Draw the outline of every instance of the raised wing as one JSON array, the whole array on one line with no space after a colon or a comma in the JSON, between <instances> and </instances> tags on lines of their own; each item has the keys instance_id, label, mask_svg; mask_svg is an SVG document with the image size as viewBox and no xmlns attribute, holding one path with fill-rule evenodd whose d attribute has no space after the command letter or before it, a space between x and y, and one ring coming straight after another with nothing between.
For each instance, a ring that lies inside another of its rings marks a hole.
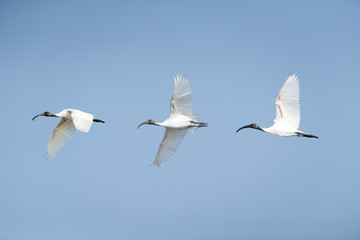
<instances>
[{"instance_id":1,"label":"raised wing","mask_svg":"<svg viewBox=\"0 0 360 240\"><path fill-rule=\"evenodd\" d=\"M71 116L73 120L73 123L76 129L83 132L89 132L93 122L93 115L88 113L83 112L79 110L71 110Z\"/></svg>"},{"instance_id":2,"label":"raised wing","mask_svg":"<svg viewBox=\"0 0 360 240\"><path fill-rule=\"evenodd\" d=\"M186 134L187 130L182 130L176 129L166 128L166 130L161 143L158 150L156 157L153 163L155 166L159 167L161 163L166 161L176 150L181 143L183 139Z\"/></svg>"},{"instance_id":3,"label":"raised wing","mask_svg":"<svg viewBox=\"0 0 360 240\"><path fill-rule=\"evenodd\" d=\"M56 155L61 148L65 145L68 140L72 135L75 131L75 127L72 121L65 118L62 118L53 131L48 146L47 154L47 158L48 160L52 160Z\"/></svg>"},{"instance_id":4,"label":"raised wing","mask_svg":"<svg viewBox=\"0 0 360 240\"><path fill-rule=\"evenodd\" d=\"M299 128L300 118L299 92L299 81L296 75L291 75L287 80L281 89L275 103L276 107L277 114L276 115L276 119L274 120L275 124L286 124L297 129Z\"/></svg>"},{"instance_id":5,"label":"raised wing","mask_svg":"<svg viewBox=\"0 0 360 240\"><path fill-rule=\"evenodd\" d=\"M178 114L182 114L187 116L191 116L192 114L192 97L191 95L192 93L189 82L185 77L186 76L178 75L174 77L175 85L174 91L171 99L170 106L170 116L172 116Z\"/></svg>"}]
</instances>

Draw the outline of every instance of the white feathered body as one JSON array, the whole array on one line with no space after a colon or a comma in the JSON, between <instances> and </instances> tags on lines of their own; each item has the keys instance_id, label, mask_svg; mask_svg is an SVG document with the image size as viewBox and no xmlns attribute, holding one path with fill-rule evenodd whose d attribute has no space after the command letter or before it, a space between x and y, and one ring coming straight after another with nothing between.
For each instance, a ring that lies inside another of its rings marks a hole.
<instances>
[{"instance_id":1,"label":"white feathered body","mask_svg":"<svg viewBox=\"0 0 360 240\"><path fill-rule=\"evenodd\" d=\"M296 132L301 132L301 131L290 126L286 126L282 125L281 126L274 124L274 125L268 128L262 128L264 131L270 133L283 137L297 136Z\"/></svg>"},{"instance_id":2,"label":"white feathered body","mask_svg":"<svg viewBox=\"0 0 360 240\"><path fill-rule=\"evenodd\" d=\"M297 136L300 131L299 128L300 119L299 90L299 81L296 75L291 75L284 84L279 93L277 97L275 102L276 110L276 117L272 126L268 128L261 128L266 132L268 132L280 136L284 137Z\"/></svg>"},{"instance_id":3,"label":"white feathered body","mask_svg":"<svg viewBox=\"0 0 360 240\"><path fill-rule=\"evenodd\" d=\"M79 110L71 109L66 109L56 114L55 115L59 117L65 118L72 121L76 129L83 132L88 133L93 123L94 116L92 115L94 114L87 113Z\"/></svg>"},{"instance_id":4,"label":"white feathered body","mask_svg":"<svg viewBox=\"0 0 360 240\"><path fill-rule=\"evenodd\" d=\"M172 116L165 120L164 122L158 124L161 126L174 129L188 129L190 133L192 133L191 129L197 129L193 123L191 122L198 122L199 120L200 119L196 116L187 116L180 114L178 115Z\"/></svg>"},{"instance_id":5,"label":"white feathered body","mask_svg":"<svg viewBox=\"0 0 360 240\"><path fill-rule=\"evenodd\" d=\"M74 133L76 129L83 132L88 133L92 125L94 119L93 115L79 110L71 109L66 109L54 115L62 118L54 129L50 138L47 151L47 156L48 160L52 160L54 158L61 148L63 148L66 143Z\"/></svg>"},{"instance_id":6,"label":"white feathered body","mask_svg":"<svg viewBox=\"0 0 360 240\"><path fill-rule=\"evenodd\" d=\"M198 128L195 122L199 122L199 118L192 115L192 93L189 82L185 77L186 76L178 75L174 78L175 86L174 91L170 103L170 115L168 119L161 123L156 124L160 126L166 127L166 130L160 145L156 156L153 164L157 166L166 161L176 150L181 143L187 132L194 133Z\"/></svg>"}]
</instances>

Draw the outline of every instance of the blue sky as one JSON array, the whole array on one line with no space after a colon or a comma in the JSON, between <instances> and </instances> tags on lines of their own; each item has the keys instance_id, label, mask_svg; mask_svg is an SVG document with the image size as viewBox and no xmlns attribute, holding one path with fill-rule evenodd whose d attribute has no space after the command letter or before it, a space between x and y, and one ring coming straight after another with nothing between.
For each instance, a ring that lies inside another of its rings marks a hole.
<instances>
[{"instance_id":1,"label":"blue sky","mask_svg":"<svg viewBox=\"0 0 360 240\"><path fill-rule=\"evenodd\" d=\"M116 1L0 1L0 16L1 143L0 160L0 239L296 239L360 239L360 214L359 109L360 3L345 1ZM175 154L159 168L150 167L164 132L161 127L145 126L137 130L138 124L150 118L161 122L169 116L169 103L174 86L173 76L177 74L187 74L193 91L193 110L209 127L187 136ZM275 99L286 78L295 72L300 78L301 130L319 136L319 139L297 138L283 138L253 130L234 133L239 127L254 122L263 128L272 125L275 114ZM50 118L30 119L37 114L46 111L56 113L66 108L80 109L106 121L106 124L94 124L88 134L77 132L51 163L46 160L45 153L52 130L59 120Z\"/></svg>"}]
</instances>

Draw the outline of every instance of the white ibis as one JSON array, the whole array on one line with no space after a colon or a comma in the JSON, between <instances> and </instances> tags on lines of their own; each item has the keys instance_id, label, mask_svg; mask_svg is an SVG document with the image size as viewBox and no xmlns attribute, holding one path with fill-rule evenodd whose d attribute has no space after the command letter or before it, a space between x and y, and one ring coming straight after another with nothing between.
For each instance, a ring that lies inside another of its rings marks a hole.
<instances>
[{"instance_id":1,"label":"white ibis","mask_svg":"<svg viewBox=\"0 0 360 240\"><path fill-rule=\"evenodd\" d=\"M287 80L281 89L277 98L275 102L277 114L274 123L271 127L267 128L261 128L255 123L241 127L236 132L246 128L251 128L274 134L280 136L284 137L295 136L313 138L317 138L319 137L309 134L305 133L299 130L300 115L299 94L299 81L296 75L291 75Z\"/></svg>"},{"instance_id":2,"label":"white ibis","mask_svg":"<svg viewBox=\"0 0 360 240\"><path fill-rule=\"evenodd\" d=\"M94 118L93 115L79 110L70 109L66 109L56 114L53 114L49 112L46 112L36 115L32 120L40 116L51 117L60 117L62 118L53 131L48 145L47 154L47 159L50 160L54 159L54 158L58 152L65 144L69 139L75 131L76 129L83 132L87 133L90 129L93 122L99 122L106 123L99 119Z\"/></svg>"},{"instance_id":3,"label":"white ibis","mask_svg":"<svg viewBox=\"0 0 360 240\"><path fill-rule=\"evenodd\" d=\"M200 122L198 117L192 115L192 99L191 95L192 93L189 82L185 77L186 76L178 75L174 77L175 85L174 91L170 103L170 117L163 122L159 123L151 119L140 124L138 128L145 124L161 126L166 128L166 130L158 150L157 154L153 163L153 165L159 167L161 163L166 161L176 150L182 141L187 132L194 133L198 128L203 127L207 127L208 123Z\"/></svg>"}]
</instances>

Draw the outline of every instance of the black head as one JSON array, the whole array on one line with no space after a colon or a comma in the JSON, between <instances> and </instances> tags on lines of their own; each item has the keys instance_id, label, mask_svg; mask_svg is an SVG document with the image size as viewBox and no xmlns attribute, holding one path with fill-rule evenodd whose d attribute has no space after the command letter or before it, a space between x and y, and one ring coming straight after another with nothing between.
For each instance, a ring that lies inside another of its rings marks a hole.
<instances>
[{"instance_id":1,"label":"black head","mask_svg":"<svg viewBox=\"0 0 360 240\"><path fill-rule=\"evenodd\" d=\"M259 127L256 123L252 123L252 124L247 125L240 128L235 132L237 132L243 129L247 128L251 128L263 131L263 129Z\"/></svg>"},{"instance_id":2,"label":"black head","mask_svg":"<svg viewBox=\"0 0 360 240\"><path fill-rule=\"evenodd\" d=\"M38 117L40 116L53 117L58 117L56 115L52 114L49 112L45 112L40 114L39 114L34 117L33 117L32 121L33 120Z\"/></svg>"},{"instance_id":3,"label":"black head","mask_svg":"<svg viewBox=\"0 0 360 240\"><path fill-rule=\"evenodd\" d=\"M150 119L140 124L137 128L139 129L139 127L145 124L154 125L156 125L156 122L154 120Z\"/></svg>"}]
</instances>

